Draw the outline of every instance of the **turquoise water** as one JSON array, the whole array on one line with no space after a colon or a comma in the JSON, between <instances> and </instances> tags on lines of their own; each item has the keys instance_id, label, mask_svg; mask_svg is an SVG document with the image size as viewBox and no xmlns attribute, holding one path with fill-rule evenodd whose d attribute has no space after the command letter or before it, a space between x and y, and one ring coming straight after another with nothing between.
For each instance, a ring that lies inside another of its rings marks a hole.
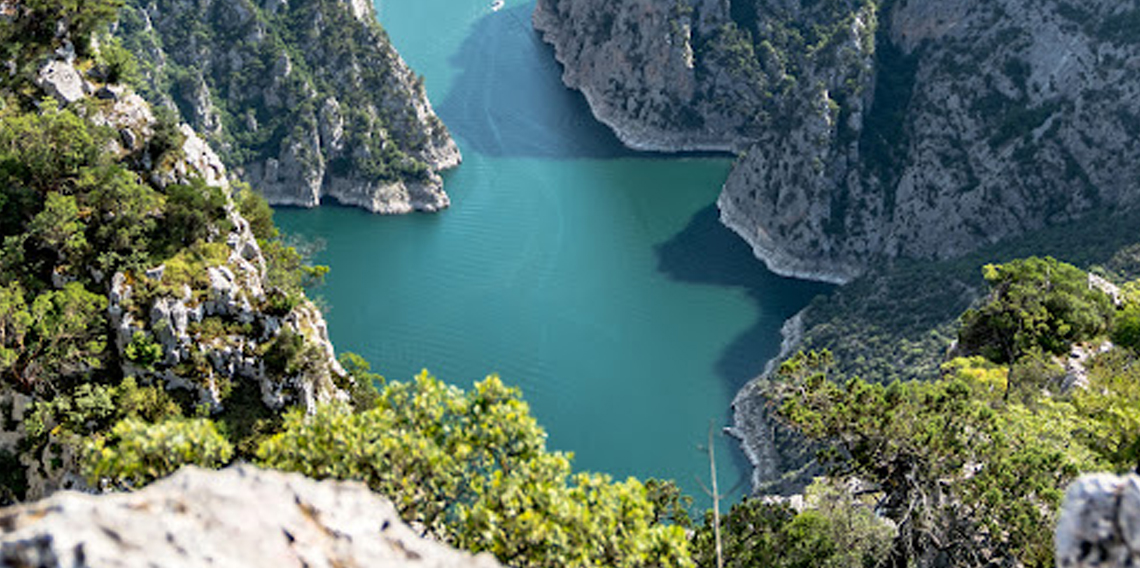
<instances>
[{"instance_id":1,"label":"turquoise water","mask_svg":"<svg viewBox=\"0 0 1140 568\"><path fill-rule=\"evenodd\" d=\"M576 467L625 476L673 478L693 496L701 496L697 478L708 484L708 464L701 452L710 428L726 425L731 397L776 352L782 321L805 305L823 286L775 277L752 257L747 247L717 223L714 201L731 163L723 157L662 158L625 152L610 132L593 121L580 96L562 88L553 55L530 28L531 0L510 1L497 13L483 0L379 0L379 17L406 60L426 78L427 91L464 152L464 165L444 175L454 206L441 214L382 217L342 207L278 211L277 220L287 233L325 242L315 261L332 266L326 285L315 292L327 302L332 339L339 350L360 352L388 379L406 380L424 367L440 378L464 387L492 372L521 389L550 436L549 447L574 452ZM744 477L745 465L731 442L718 435L722 488Z\"/></svg>"}]
</instances>

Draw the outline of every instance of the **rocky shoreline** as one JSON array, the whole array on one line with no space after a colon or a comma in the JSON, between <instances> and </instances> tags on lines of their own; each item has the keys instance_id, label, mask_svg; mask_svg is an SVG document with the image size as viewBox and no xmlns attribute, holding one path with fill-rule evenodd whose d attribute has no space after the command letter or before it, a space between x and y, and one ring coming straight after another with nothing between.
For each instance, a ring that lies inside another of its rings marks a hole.
<instances>
[{"instance_id":1,"label":"rocky shoreline","mask_svg":"<svg viewBox=\"0 0 1140 568\"><path fill-rule=\"evenodd\" d=\"M533 21L564 67L563 84L584 93L595 116L631 148L664 151L711 148L741 152L719 200L723 221L751 244L757 256L778 274L837 283L847 282L881 259L948 259L1026 232L1077 219L1091 212L1128 207L1137 199L1138 146L1132 133L1140 122L1140 83L1133 72L1140 44L1112 23L1131 13L1110 0L1092 0L1075 12L1054 4L1012 0L928 0L880 3L852 0L831 3L717 0L538 0ZM813 29L820 42L808 46L794 30Z\"/></svg>"},{"instance_id":2,"label":"rocky shoreline","mask_svg":"<svg viewBox=\"0 0 1140 568\"><path fill-rule=\"evenodd\" d=\"M764 384L775 370L777 365L792 354L799 347L803 337L805 308L787 320L780 329L782 339L779 353L767 362L761 375L751 380L737 392L732 403L732 425L724 428L723 432L738 441L739 446L753 468L750 477L752 494L791 494L798 491L797 478L802 476L784 476L789 469L803 469L805 465L793 456L782 455L778 438L790 435L771 419L768 400L763 393Z\"/></svg>"}]
</instances>

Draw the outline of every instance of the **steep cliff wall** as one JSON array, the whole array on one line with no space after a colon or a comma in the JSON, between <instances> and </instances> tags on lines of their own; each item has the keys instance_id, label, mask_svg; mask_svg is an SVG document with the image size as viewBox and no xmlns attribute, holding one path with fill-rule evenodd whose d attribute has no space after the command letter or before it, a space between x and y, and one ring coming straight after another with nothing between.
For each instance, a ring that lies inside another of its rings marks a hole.
<instances>
[{"instance_id":1,"label":"steep cliff wall","mask_svg":"<svg viewBox=\"0 0 1140 568\"><path fill-rule=\"evenodd\" d=\"M1128 206L1136 199L1140 174L1140 147L1134 134L1140 124L1139 7L1102 0L1077 4L1058 1L911 0L885 3L710 0L540 0L533 19L566 67L565 83L585 92L596 114L634 146L663 150L747 148L726 183L719 202L723 222L751 243L756 252L775 272L838 282L848 281L878 257L949 258L1012 235L1077 218L1092 210ZM721 97L733 102L731 111L708 102ZM690 139L715 142L688 145Z\"/></svg>"},{"instance_id":2,"label":"steep cliff wall","mask_svg":"<svg viewBox=\"0 0 1140 568\"><path fill-rule=\"evenodd\" d=\"M395 51L377 22L371 2L336 0L203 0L198 2L133 0L122 10L118 37L141 59L147 99L178 108L183 118L217 148L227 164L274 204L316 207L325 196L378 213L405 213L413 210L436 211L450 205L438 172L460 163L459 150L428 102L422 82Z\"/></svg>"}]
</instances>

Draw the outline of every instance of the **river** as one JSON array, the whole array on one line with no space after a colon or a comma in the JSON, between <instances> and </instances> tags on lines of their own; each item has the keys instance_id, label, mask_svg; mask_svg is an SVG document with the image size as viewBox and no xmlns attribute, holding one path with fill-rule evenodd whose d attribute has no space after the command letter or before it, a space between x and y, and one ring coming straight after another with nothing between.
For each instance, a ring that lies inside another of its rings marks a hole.
<instances>
[{"instance_id":1,"label":"river","mask_svg":"<svg viewBox=\"0 0 1140 568\"><path fill-rule=\"evenodd\" d=\"M753 258L747 246L719 224L714 202L732 162L724 157L666 157L631 153L591 117L582 97L562 87L557 62L529 24L534 0L509 0L499 12L481 0L377 0L378 15L400 53L425 80L430 99L460 145L465 163L443 176L453 207L443 213L384 217L340 206L278 210L277 221L286 233L324 242L315 260L332 268L325 285L314 292L327 306L332 339L338 350L358 352L389 380L407 380L422 368L447 381L465 387L493 372L520 389L549 435L548 448L575 452L575 467L615 475L674 479L704 507L709 505L699 485L708 482L708 463L702 452L711 425L715 430L722 488L745 478L746 464L733 443L721 435L733 394L778 351L780 325L826 286L776 277Z\"/></svg>"}]
</instances>

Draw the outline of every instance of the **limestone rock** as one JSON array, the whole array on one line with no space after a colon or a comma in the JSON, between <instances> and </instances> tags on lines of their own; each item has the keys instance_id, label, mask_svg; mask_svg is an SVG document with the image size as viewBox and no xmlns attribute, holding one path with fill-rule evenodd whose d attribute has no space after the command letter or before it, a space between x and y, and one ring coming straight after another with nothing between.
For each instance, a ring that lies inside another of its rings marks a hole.
<instances>
[{"instance_id":1,"label":"limestone rock","mask_svg":"<svg viewBox=\"0 0 1140 568\"><path fill-rule=\"evenodd\" d=\"M533 21L565 67L563 82L584 92L595 115L631 147L671 151L701 149L742 151L718 201L723 222L748 241L772 270L782 274L836 282L850 281L874 261L898 257L939 259L955 257L995 241L1080 217L1091 211L1125 208L1140 197L1140 146L1134 133L1140 125L1140 43L1120 26L1138 13L1114 0L1091 0L1080 5L1026 0L910 0L903 2L772 0L538 0Z\"/></svg>"},{"instance_id":2,"label":"limestone rock","mask_svg":"<svg viewBox=\"0 0 1140 568\"><path fill-rule=\"evenodd\" d=\"M35 81L36 85L43 89L45 93L54 98L61 104L67 105L78 101L86 97L83 80L71 62L63 60L49 60L40 70Z\"/></svg>"},{"instance_id":3,"label":"limestone rock","mask_svg":"<svg viewBox=\"0 0 1140 568\"><path fill-rule=\"evenodd\" d=\"M1066 492L1055 534L1056 560L1058 568L1123 568L1136 565L1140 560L1140 478L1134 474L1120 477L1108 474L1085 475L1072 483Z\"/></svg>"},{"instance_id":4,"label":"limestone rock","mask_svg":"<svg viewBox=\"0 0 1140 568\"><path fill-rule=\"evenodd\" d=\"M0 565L34 568L118 568L162 566L169 568L211 566L264 568L357 566L493 568L500 565L488 555L473 556L421 538L399 519L391 503L358 483L330 481L318 482L299 475L267 471L248 466L236 466L217 472L190 467L135 493L95 496L72 492L60 493L44 501L0 510Z\"/></svg>"},{"instance_id":5,"label":"limestone rock","mask_svg":"<svg viewBox=\"0 0 1140 568\"><path fill-rule=\"evenodd\" d=\"M277 410L296 403L311 411L317 403L347 399L347 394L336 386L336 380L344 380L346 373L337 361L322 313L305 299L284 313L267 312L266 261L248 223L231 201L226 202L231 232L215 238L229 249L222 264L202 265L193 285L185 283L171 291L172 277L164 267L152 267L144 275L160 286L167 285L167 292L143 299L136 298L125 274L113 274L107 315L115 335L115 345L121 355L137 333L160 344L163 357L148 369L133 364L124 356L124 372L147 381L156 381L169 389L189 390L203 404L216 412L225 409L220 382L249 382L267 407ZM212 186L229 188L227 170L210 146L187 125L181 125L184 141L180 159L161 172L152 172L152 181L160 185L187 183L196 176ZM266 371L266 353L269 345L283 334L296 334L315 356L315 363L281 379L272 379ZM114 126L152 132L153 119L143 127L119 122L131 113L112 113L101 118ZM132 94L122 100L136 99L146 109L146 103Z\"/></svg>"},{"instance_id":6,"label":"limestone rock","mask_svg":"<svg viewBox=\"0 0 1140 568\"><path fill-rule=\"evenodd\" d=\"M146 70L159 102L184 111L183 119L217 149L230 170L243 177L272 204L315 207L327 197L377 213L437 211L450 205L439 172L460 164L460 151L429 103L422 82L394 50L377 21L369 0L298 0L290 1L216 0L202 4L178 0L128 1L118 32L126 41L155 47L160 52L144 54L157 65ZM187 71L186 80L164 92L163 70L168 61ZM212 36L208 45L183 32L189 19ZM289 24L288 33L277 28ZM224 98L226 105L213 104Z\"/></svg>"}]
</instances>

